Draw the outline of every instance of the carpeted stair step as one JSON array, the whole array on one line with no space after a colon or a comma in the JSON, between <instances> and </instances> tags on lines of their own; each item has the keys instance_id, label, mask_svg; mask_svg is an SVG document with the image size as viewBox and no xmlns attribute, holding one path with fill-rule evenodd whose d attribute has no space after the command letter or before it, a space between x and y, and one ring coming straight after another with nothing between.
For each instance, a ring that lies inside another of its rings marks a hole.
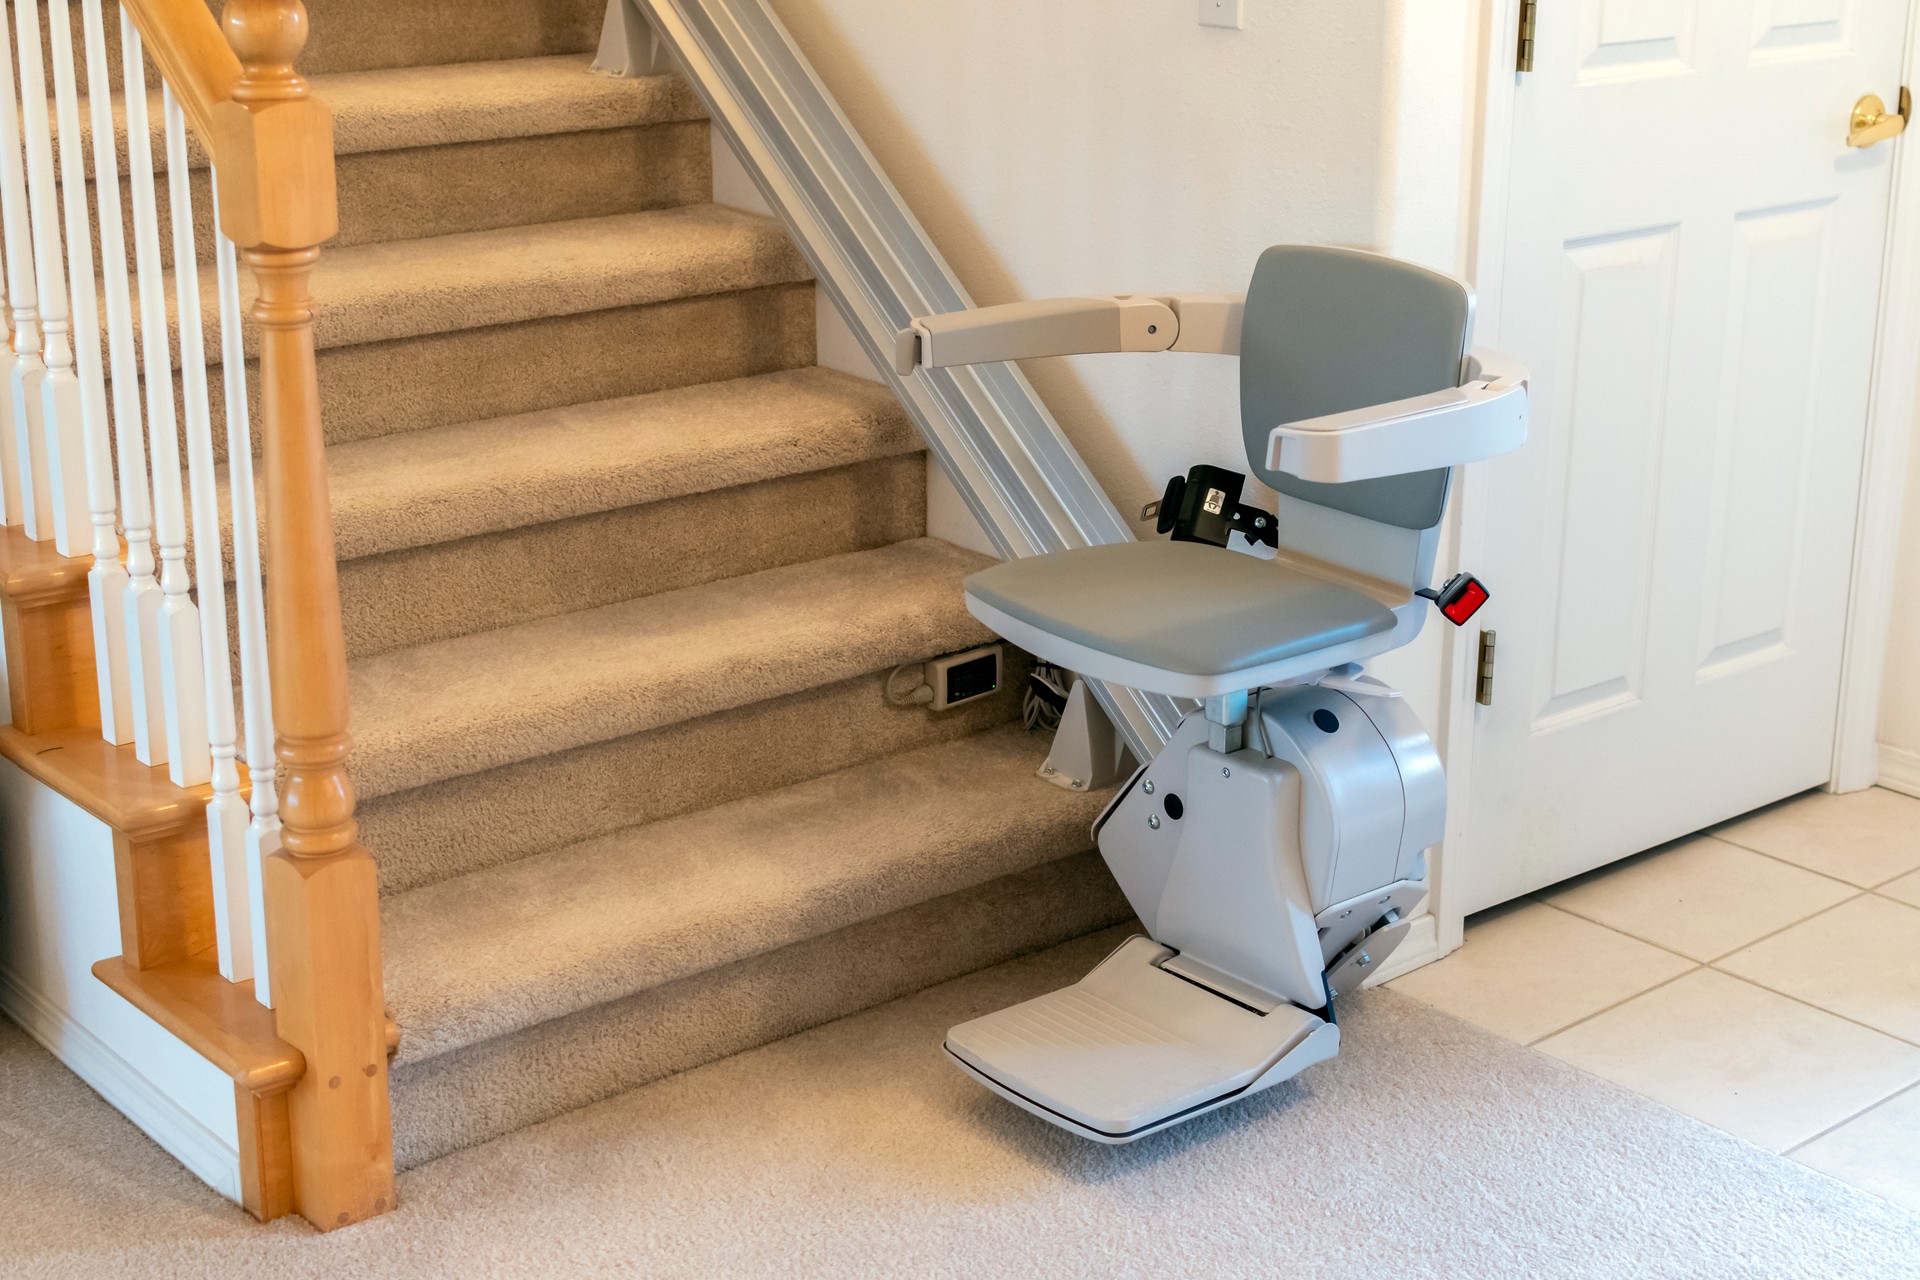
<instances>
[{"instance_id":1,"label":"carpeted stair step","mask_svg":"<svg viewBox=\"0 0 1920 1280\"><path fill-rule=\"evenodd\" d=\"M960 579L990 560L935 539L922 538L363 658L350 665L350 696L355 709L353 773L359 794L372 798L708 715L983 642L991 635L965 612Z\"/></svg>"},{"instance_id":2,"label":"carpeted stair step","mask_svg":"<svg viewBox=\"0 0 1920 1280\"><path fill-rule=\"evenodd\" d=\"M582 58L570 56L316 76L313 90L334 112L341 231L328 248L580 219L704 202L711 189L710 136L703 106L680 75L620 78L590 74ZM215 244L207 154L189 130L188 149L199 261L211 263ZM170 269L173 260L167 208L169 185L160 96L156 90L149 99L150 148L162 218L162 259ZM129 172L124 100L114 101L119 172ZM81 103L82 140L91 161L91 116ZM121 177L123 209L130 208L131 185Z\"/></svg>"},{"instance_id":3,"label":"carpeted stair step","mask_svg":"<svg viewBox=\"0 0 1920 1280\"><path fill-rule=\"evenodd\" d=\"M391 1073L396 1161L402 1170L557 1116L624 1091L792 1035L965 974L1126 921L1133 913L1097 854L1089 850L637 994L426 1061L399 1065ZM937 1055L938 1036L924 1042Z\"/></svg>"},{"instance_id":4,"label":"carpeted stair step","mask_svg":"<svg viewBox=\"0 0 1920 1280\"><path fill-rule=\"evenodd\" d=\"M312 276L312 294L327 301L315 316L315 345L320 350L404 339L477 327L509 324L811 280L805 261L774 220L711 203L606 217L367 244L322 253ZM213 271L201 271L203 318L210 321L218 291ZM167 280L169 337L178 361L178 328L171 274ZM248 356L256 356L258 334L248 329ZM218 359L219 347L209 343L208 357Z\"/></svg>"},{"instance_id":5,"label":"carpeted stair step","mask_svg":"<svg viewBox=\"0 0 1920 1280\"><path fill-rule=\"evenodd\" d=\"M307 77L326 73L571 54L585 67L597 45L606 8L601 0L376 0L307 0L309 38L295 65ZM107 53L116 72L120 65L119 26L115 4L105 3ZM67 0L77 41L83 15L80 0ZM205 0L211 14L218 19L226 0Z\"/></svg>"},{"instance_id":6,"label":"carpeted stair step","mask_svg":"<svg viewBox=\"0 0 1920 1280\"><path fill-rule=\"evenodd\" d=\"M705 204L601 218L359 246L322 253L314 279L322 418L331 443L728 379L813 363L813 302L809 269L775 222L766 218ZM223 406L214 399L216 449L225 449ZM214 304L213 274L202 272L204 303Z\"/></svg>"},{"instance_id":7,"label":"carpeted stair step","mask_svg":"<svg viewBox=\"0 0 1920 1280\"><path fill-rule=\"evenodd\" d=\"M894 754L969 736L1019 717L1029 658L1009 648L1001 691L945 712L887 703L884 688L889 671L879 671L617 738L362 801L357 811L363 841L375 854L383 893L401 892L617 830L680 815Z\"/></svg>"},{"instance_id":8,"label":"carpeted stair step","mask_svg":"<svg viewBox=\"0 0 1920 1280\"><path fill-rule=\"evenodd\" d=\"M387 996L403 1033L398 1065L405 1067L638 996L646 992L1056 863L1088 847L1087 826L1105 799L1052 788L1034 777L1045 740L1012 727L872 763L657 824L632 829L392 898L382 906ZM870 946L838 957L843 970L886 962ZM1023 928L1018 949L1033 944Z\"/></svg>"},{"instance_id":9,"label":"carpeted stair step","mask_svg":"<svg viewBox=\"0 0 1920 1280\"><path fill-rule=\"evenodd\" d=\"M453 425L336 446L327 452L349 653L370 654L909 539L924 533L925 467L920 444L893 397L877 384L816 367L482 422ZM228 505L224 473L219 486L222 512Z\"/></svg>"},{"instance_id":10,"label":"carpeted stair step","mask_svg":"<svg viewBox=\"0 0 1920 1280\"><path fill-rule=\"evenodd\" d=\"M328 454L338 556L345 559L374 555L912 452L921 448L896 400L878 383L815 367L487 421L413 432L334 447Z\"/></svg>"}]
</instances>

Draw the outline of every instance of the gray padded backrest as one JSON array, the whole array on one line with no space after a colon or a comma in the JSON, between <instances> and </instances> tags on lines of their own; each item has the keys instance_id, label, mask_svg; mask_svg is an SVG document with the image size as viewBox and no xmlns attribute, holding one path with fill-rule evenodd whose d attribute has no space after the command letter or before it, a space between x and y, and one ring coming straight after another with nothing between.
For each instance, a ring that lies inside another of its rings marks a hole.
<instances>
[{"instance_id":1,"label":"gray padded backrest","mask_svg":"<svg viewBox=\"0 0 1920 1280\"><path fill-rule=\"evenodd\" d=\"M1303 246L1275 246L1262 253L1247 292L1241 343L1241 397L1244 435L1251 470L1279 493L1408 530L1437 525L1444 510L1448 472L1444 469L1337 484L1307 482L1265 467L1270 430L1281 424L1434 392L1458 385L1470 334L1471 296L1459 281L1405 262L1351 250Z\"/></svg>"}]
</instances>

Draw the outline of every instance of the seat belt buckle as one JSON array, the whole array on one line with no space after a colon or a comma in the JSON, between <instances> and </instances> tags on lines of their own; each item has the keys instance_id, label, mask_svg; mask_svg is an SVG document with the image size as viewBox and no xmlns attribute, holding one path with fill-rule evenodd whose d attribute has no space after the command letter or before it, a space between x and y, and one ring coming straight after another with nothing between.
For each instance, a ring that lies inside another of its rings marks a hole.
<instances>
[{"instance_id":1,"label":"seat belt buckle","mask_svg":"<svg viewBox=\"0 0 1920 1280\"><path fill-rule=\"evenodd\" d=\"M1471 574L1461 573L1450 579L1437 590L1430 588L1419 589L1416 594L1433 601L1450 623L1462 627L1489 600L1490 594L1481 582Z\"/></svg>"},{"instance_id":2,"label":"seat belt buckle","mask_svg":"<svg viewBox=\"0 0 1920 1280\"><path fill-rule=\"evenodd\" d=\"M1193 541L1226 548L1233 533L1239 532L1251 543L1277 547L1277 524L1273 513L1239 502L1246 479L1245 474L1203 464L1192 468L1186 476L1171 477L1162 498L1143 507L1140 519L1156 519L1156 531L1176 541Z\"/></svg>"}]
</instances>

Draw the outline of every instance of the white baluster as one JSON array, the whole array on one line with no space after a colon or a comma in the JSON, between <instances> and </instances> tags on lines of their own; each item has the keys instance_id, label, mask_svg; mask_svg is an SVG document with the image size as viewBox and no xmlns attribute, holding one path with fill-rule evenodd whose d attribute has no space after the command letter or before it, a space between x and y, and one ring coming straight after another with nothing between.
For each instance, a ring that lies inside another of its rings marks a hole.
<instances>
[{"instance_id":1,"label":"white baluster","mask_svg":"<svg viewBox=\"0 0 1920 1280\"><path fill-rule=\"evenodd\" d=\"M120 555L106 394L103 375L87 193L87 159L82 147L71 25L67 4L54 2L48 10L58 126L61 139L60 166L72 295L73 332L81 401L87 507L91 520L94 563L88 574L102 733L107 742L121 743L130 739L132 714L127 666L125 622L121 604L127 579ZM104 172L117 175L117 165Z\"/></svg>"},{"instance_id":2,"label":"white baluster","mask_svg":"<svg viewBox=\"0 0 1920 1280\"><path fill-rule=\"evenodd\" d=\"M137 31L123 19L133 213L153 486L153 510L159 551L161 599L153 625L158 649L166 734L166 757L171 781L180 786L197 785L211 776L198 622L186 561L186 529L179 440L152 174L149 123L144 88L144 58ZM183 289L197 289L195 263L185 263L179 273Z\"/></svg>"},{"instance_id":3,"label":"white baluster","mask_svg":"<svg viewBox=\"0 0 1920 1280\"><path fill-rule=\"evenodd\" d=\"M38 316L20 118L15 83L13 42L10 27L10 5L0 4L0 213L4 213L4 251L7 292L11 305L12 353L8 392L0 425L5 454L0 459L0 483L4 488L7 524L24 528L30 537L41 537L34 514L34 476L45 471L35 463L41 452L41 387L45 370Z\"/></svg>"},{"instance_id":4,"label":"white baluster","mask_svg":"<svg viewBox=\"0 0 1920 1280\"><path fill-rule=\"evenodd\" d=\"M240 661L246 760L250 771L250 820L246 840L250 918L254 951L254 994L259 1003L272 1007L261 862L280 848L275 745L261 572L237 250L219 226L218 170L212 174L212 202L215 213L215 249L218 279L234 554L235 610Z\"/></svg>"},{"instance_id":5,"label":"white baluster","mask_svg":"<svg viewBox=\"0 0 1920 1280\"><path fill-rule=\"evenodd\" d=\"M35 474L34 524L50 533L61 556L82 556L89 549L90 533L80 384L75 372L60 214L60 197L56 185L38 3L16 5L21 74L19 83L25 136L33 247L46 370L42 385L43 464L46 470L46 495L41 496L41 476Z\"/></svg>"},{"instance_id":6,"label":"white baluster","mask_svg":"<svg viewBox=\"0 0 1920 1280\"><path fill-rule=\"evenodd\" d=\"M140 428L140 383L132 373L132 299L129 284L117 269L108 272L108 323L113 355L113 420L118 423L121 517L127 524L127 663L132 671L132 750L141 764L167 764L167 685L159 660L159 605L164 594L154 576L154 513L146 463L146 439ZM158 400L173 417L173 374L167 358L167 301L159 291L159 216L154 209L154 137L146 109L146 61L140 53L140 36L126 10L121 10L121 81L127 91L127 176L131 187L135 245L140 251L140 346L149 372L160 372L145 388L151 405ZM123 236L118 216L108 225L108 203L119 208L119 191L108 196L108 184L100 181L100 255L110 263L127 262L127 245L111 245ZM88 50L88 77L93 74L92 50ZM150 300L158 324L148 316ZM152 245L152 266L145 258ZM99 67L107 67L104 49Z\"/></svg>"},{"instance_id":7,"label":"white baluster","mask_svg":"<svg viewBox=\"0 0 1920 1280\"><path fill-rule=\"evenodd\" d=\"M254 974L245 837L250 813L240 791L219 510L211 430L208 385L184 113L170 91L164 94L168 175L183 383L184 422L194 546L194 576L197 583L199 638L213 792L207 808L218 965L230 982L248 981Z\"/></svg>"},{"instance_id":8,"label":"white baluster","mask_svg":"<svg viewBox=\"0 0 1920 1280\"><path fill-rule=\"evenodd\" d=\"M121 605L132 709L131 735L139 761L153 766L166 761L165 713L156 624L162 594L156 579L145 434L139 386L139 354L133 330L133 309L118 176L118 165L101 0L86 0L83 8L104 288L107 318L122 521L127 543L126 578ZM144 71L136 67L130 70L138 87L138 131L134 129L135 109L131 99L128 109L130 159L147 168L146 200L152 202L151 160L144 145L148 137ZM123 11L120 18L124 43L132 24Z\"/></svg>"}]
</instances>

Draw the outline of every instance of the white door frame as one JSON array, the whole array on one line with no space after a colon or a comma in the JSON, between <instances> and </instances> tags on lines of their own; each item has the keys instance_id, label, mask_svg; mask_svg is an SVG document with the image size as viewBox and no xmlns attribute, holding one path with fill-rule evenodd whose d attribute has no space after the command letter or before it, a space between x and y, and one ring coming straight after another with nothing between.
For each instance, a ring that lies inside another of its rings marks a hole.
<instances>
[{"instance_id":1,"label":"white door frame","mask_svg":"<svg viewBox=\"0 0 1920 1280\"><path fill-rule=\"evenodd\" d=\"M1920 140L1920 132L1896 144L1891 198L1845 637L1839 709L1828 790L1849 791L1872 785L1877 775L1877 725L1909 451L1920 403L1920 372L1913 353L1920 350L1920 291L1895 289L1896 279L1920 280L1920 160L1910 153ZM1476 342L1499 348L1513 128L1518 84L1512 69L1521 0L1485 0L1476 182L1477 206L1467 219L1473 233L1468 261L1478 301ZM1474 743L1477 634L1469 629L1449 635L1443 658L1446 666L1443 738L1450 781L1449 819L1432 903L1439 955L1454 949L1463 939L1464 912L1447 898L1446 862L1474 854L1474 827L1470 804ZM1480 468L1465 468L1455 491L1454 541L1460 566L1471 566L1485 546L1488 486ZM1920 0L1910 0L1902 83L1920 82ZM1896 86L1862 86L1886 95ZM1835 103L1837 129L1844 104Z\"/></svg>"}]
</instances>

